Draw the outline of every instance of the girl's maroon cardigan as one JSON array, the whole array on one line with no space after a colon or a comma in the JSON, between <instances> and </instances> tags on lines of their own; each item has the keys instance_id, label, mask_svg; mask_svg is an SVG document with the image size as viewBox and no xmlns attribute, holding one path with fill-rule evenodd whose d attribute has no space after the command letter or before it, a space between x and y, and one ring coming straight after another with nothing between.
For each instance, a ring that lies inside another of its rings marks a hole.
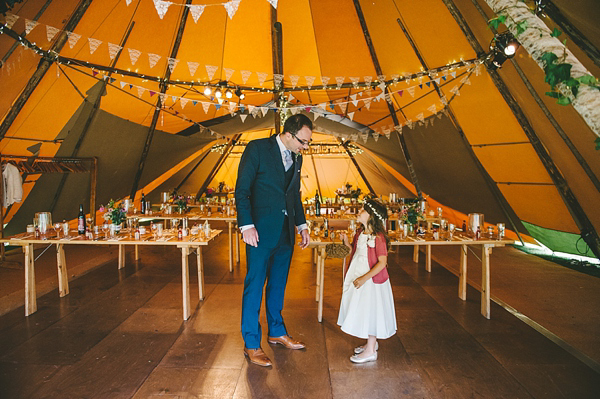
<instances>
[{"instance_id":1,"label":"girl's maroon cardigan","mask_svg":"<svg viewBox=\"0 0 600 399\"><path fill-rule=\"evenodd\" d=\"M368 264L371 270L377 263L379 256L386 256L388 252L385 238L383 233L378 233L375 238L375 246L372 248L367 245ZM376 284L381 284L388 280L389 276L386 264L386 267L380 271L377 275L373 276L372 280ZM353 239L352 246L352 250L350 256L350 261L352 260L354 255L356 251L357 243L359 235L362 233L363 229L361 227L356 233Z\"/></svg>"}]
</instances>

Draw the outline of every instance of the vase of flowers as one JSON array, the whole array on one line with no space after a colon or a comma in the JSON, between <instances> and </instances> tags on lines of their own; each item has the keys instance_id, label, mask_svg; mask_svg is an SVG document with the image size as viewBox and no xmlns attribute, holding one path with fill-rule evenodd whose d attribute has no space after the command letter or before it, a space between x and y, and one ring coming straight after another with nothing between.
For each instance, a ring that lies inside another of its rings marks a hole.
<instances>
[{"instance_id":1,"label":"vase of flowers","mask_svg":"<svg viewBox=\"0 0 600 399\"><path fill-rule=\"evenodd\" d=\"M187 203L187 198L183 195L178 195L174 198L174 202L177 207L177 209L180 214L184 214L188 209Z\"/></svg>"},{"instance_id":2,"label":"vase of flowers","mask_svg":"<svg viewBox=\"0 0 600 399\"><path fill-rule=\"evenodd\" d=\"M416 226L418 222L424 220L424 216L419 208L417 203L412 203L414 204L407 205L403 207L400 213L399 218L403 223L409 226L408 234L411 235L416 231Z\"/></svg>"},{"instance_id":3,"label":"vase of flowers","mask_svg":"<svg viewBox=\"0 0 600 399\"><path fill-rule=\"evenodd\" d=\"M112 198L106 207L102 206L100 208L100 212L104 212L103 216L106 223L109 223L115 226L114 230L117 234L120 230L121 225L126 219L126 212L122 205L116 203Z\"/></svg>"}]
</instances>

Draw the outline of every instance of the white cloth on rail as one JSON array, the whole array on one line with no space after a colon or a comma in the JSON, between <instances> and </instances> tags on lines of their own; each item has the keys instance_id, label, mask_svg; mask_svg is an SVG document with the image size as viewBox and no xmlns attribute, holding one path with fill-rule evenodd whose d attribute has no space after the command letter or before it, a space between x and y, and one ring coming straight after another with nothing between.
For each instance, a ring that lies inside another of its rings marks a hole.
<instances>
[{"instance_id":1,"label":"white cloth on rail","mask_svg":"<svg viewBox=\"0 0 600 399\"><path fill-rule=\"evenodd\" d=\"M3 168L3 180L4 184L3 191L3 206L7 207L15 202L21 202L23 195L22 179L17 167L10 163L6 163Z\"/></svg>"}]
</instances>

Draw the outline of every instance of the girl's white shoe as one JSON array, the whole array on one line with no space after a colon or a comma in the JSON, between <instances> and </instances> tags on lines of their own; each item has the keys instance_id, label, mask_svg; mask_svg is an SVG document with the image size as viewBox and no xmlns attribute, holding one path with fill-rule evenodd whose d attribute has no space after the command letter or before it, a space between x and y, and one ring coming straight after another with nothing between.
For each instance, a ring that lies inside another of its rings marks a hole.
<instances>
[{"instance_id":1,"label":"girl's white shoe","mask_svg":"<svg viewBox=\"0 0 600 399\"><path fill-rule=\"evenodd\" d=\"M356 354L359 354L363 352L365 350L366 344L365 345L356 347L354 350L355 355ZM378 349L378 342L376 342L375 349L376 352Z\"/></svg>"},{"instance_id":2,"label":"girl's white shoe","mask_svg":"<svg viewBox=\"0 0 600 399\"><path fill-rule=\"evenodd\" d=\"M359 363L357 364L363 363L372 362L377 360L377 352L374 352L372 355L362 358L358 355L356 354L350 357L350 360L354 363Z\"/></svg>"}]
</instances>

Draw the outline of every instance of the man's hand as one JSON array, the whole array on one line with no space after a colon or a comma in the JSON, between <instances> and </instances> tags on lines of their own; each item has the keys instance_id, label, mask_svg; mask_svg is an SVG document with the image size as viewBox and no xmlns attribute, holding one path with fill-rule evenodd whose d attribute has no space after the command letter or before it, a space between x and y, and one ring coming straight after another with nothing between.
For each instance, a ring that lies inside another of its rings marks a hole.
<instances>
[{"instance_id":1,"label":"man's hand","mask_svg":"<svg viewBox=\"0 0 600 399\"><path fill-rule=\"evenodd\" d=\"M302 249L304 249L309 246L310 240L310 236L308 230L309 229L304 229L300 232L302 239L302 240L300 244L299 244Z\"/></svg>"},{"instance_id":2,"label":"man's hand","mask_svg":"<svg viewBox=\"0 0 600 399\"><path fill-rule=\"evenodd\" d=\"M243 231L242 234L243 240L245 243L254 247L257 247L258 245L259 240L258 233L255 227L251 227Z\"/></svg>"}]
</instances>

